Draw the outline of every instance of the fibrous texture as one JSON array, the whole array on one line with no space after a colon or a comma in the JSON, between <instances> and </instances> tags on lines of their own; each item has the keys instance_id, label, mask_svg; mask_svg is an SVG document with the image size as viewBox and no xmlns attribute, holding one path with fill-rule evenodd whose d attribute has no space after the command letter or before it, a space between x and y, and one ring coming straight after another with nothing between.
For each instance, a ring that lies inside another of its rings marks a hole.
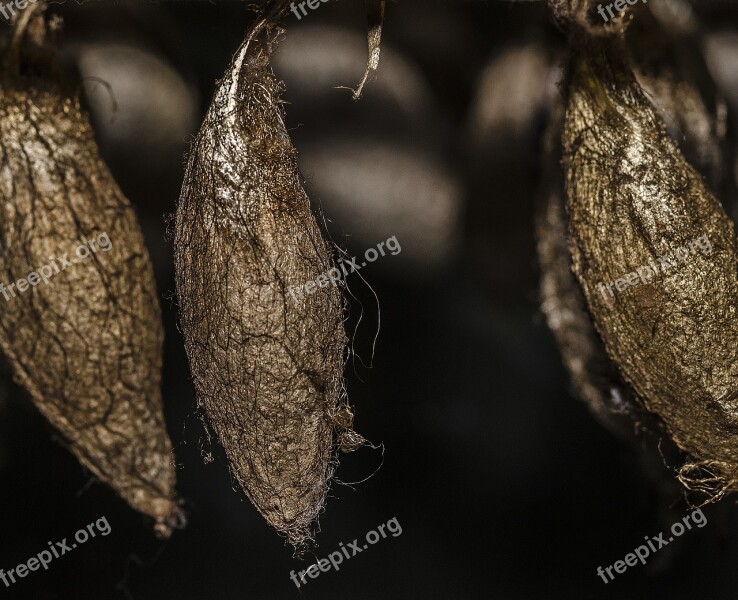
<instances>
[{"instance_id":1,"label":"fibrous texture","mask_svg":"<svg viewBox=\"0 0 738 600\"><path fill-rule=\"evenodd\" d=\"M681 471L680 478L688 487L700 489L715 497L735 488L738 451L738 348L736 250L733 224L695 170L684 158L630 71L619 35L582 35L574 43L563 144L574 269L606 351L647 409L660 417L675 443L693 458ZM694 244L698 238L709 243L710 252L696 252L664 269L663 256ZM641 267L650 267L656 276L642 278L642 283L603 292L603 286L622 280Z\"/></svg>"},{"instance_id":2,"label":"fibrous texture","mask_svg":"<svg viewBox=\"0 0 738 600\"><path fill-rule=\"evenodd\" d=\"M541 267L541 306L559 347L575 393L585 402L600 422L622 437L632 439L634 434L645 429L659 435L661 452L666 448L657 417L646 412L630 387L622 379L609 357L595 329L579 284L571 269L563 175L560 166L564 108L557 102L544 140L543 197L537 220L538 254ZM725 175L721 151L725 133L726 108L700 57L698 46L690 33L682 31L672 22L662 23L649 12L650 6L644 4L627 30L627 45L632 54L637 81L666 124L670 135L693 166L704 176L711 189L731 196Z\"/></svg>"},{"instance_id":3,"label":"fibrous texture","mask_svg":"<svg viewBox=\"0 0 738 600\"><path fill-rule=\"evenodd\" d=\"M65 96L52 82L4 73L0 87L0 272L4 286L0 304L0 345L10 363L16 380L29 392L36 406L52 424L81 463L112 488L134 508L156 519L159 534L168 535L170 526L181 517L174 498L175 476L171 444L165 427L160 388L163 330L152 267L134 211L100 158L89 122L76 98ZM92 239L103 243L95 250L78 250ZM39 282L36 272L48 276ZM11 285L24 278L26 284Z\"/></svg>"},{"instance_id":4,"label":"fibrous texture","mask_svg":"<svg viewBox=\"0 0 738 600\"><path fill-rule=\"evenodd\" d=\"M362 442L350 429L353 415L346 404L342 373L346 343L341 289L330 284L298 298L288 294L288 287L302 285L333 269L333 262L302 187L296 163L296 154L284 125L279 96L283 88L270 69L270 56L279 31L261 21L247 38L218 87L216 95L191 149L176 219L175 252L181 325L200 405L223 446L236 481L266 519L298 548L311 537L313 524L323 504L335 463L333 456L337 444L348 450Z\"/></svg>"}]
</instances>

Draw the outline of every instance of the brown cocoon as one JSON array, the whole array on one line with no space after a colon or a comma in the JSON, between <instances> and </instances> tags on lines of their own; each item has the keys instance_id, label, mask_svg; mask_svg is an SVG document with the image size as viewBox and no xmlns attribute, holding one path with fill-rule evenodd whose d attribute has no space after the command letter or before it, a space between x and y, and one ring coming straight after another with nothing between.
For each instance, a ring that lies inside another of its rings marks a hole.
<instances>
[{"instance_id":1,"label":"brown cocoon","mask_svg":"<svg viewBox=\"0 0 738 600\"><path fill-rule=\"evenodd\" d=\"M563 174L560 167L560 142L564 111L557 101L545 138L544 197L537 218L538 253L541 266L541 295L542 309L558 344L575 393L586 402L599 421L622 437L632 438L634 432L645 428L656 433L660 429L653 416L643 410L642 403L620 377L615 366L609 358L589 316L581 289L572 271L568 240L568 221L565 210ZM651 15L648 5L644 5L627 31L627 44L633 55L636 78L668 127L669 133L690 162L706 179L711 189L725 192L726 186L721 149L725 128L726 110L700 57L699 50L689 31L679 31L674 22L662 23Z\"/></svg>"},{"instance_id":2,"label":"brown cocoon","mask_svg":"<svg viewBox=\"0 0 738 600\"><path fill-rule=\"evenodd\" d=\"M632 75L625 58L625 49L618 36L585 37L575 42L564 136L564 158L574 269L605 347L622 375L649 409L661 418L676 444L694 459L681 469L680 478L688 488L705 491L712 499L736 488L738 459L738 349L736 250L733 224L705 186L700 176L686 161ZM620 291L611 299L596 286L624 278L641 266L657 265L657 258L706 235L713 250L708 254L697 250L684 261L664 271L659 268L652 280Z\"/></svg>"},{"instance_id":3,"label":"brown cocoon","mask_svg":"<svg viewBox=\"0 0 738 600\"><path fill-rule=\"evenodd\" d=\"M37 408L51 422L80 462L136 509L156 519L156 532L165 536L183 518L175 502L175 474L171 444L165 427L160 388L163 330L152 267L134 211L100 158L88 119L76 97L67 97L52 81L20 76L6 66L0 85L0 271L5 290L0 302L0 346L11 364L15 379L29 392ZM77 253L77 248L105 233L111 244L106 251L99 245ZM30 274L46 266L46 282ZM27 278L22 292L14 282ZM64 268L63 256L71 263Z\"/></svg>"},{"instance_id":4,"label":"brown cocoon","mask_svg":"<svg viewBox=\"0 0 738 600\"><path fill-rule=\"evenodd\" d=\"M295 152L284 125L280 101L282 86L272 72L269 60L279 32L262 21L248 36L219 85L204 122L192 146L176 219L175 254L182 329L200 404L224 448L236 480L263 516L299 549L312 537L314 523L323 505L335 465L334 448L353 449L362 441L351 429L352 414L346 402L342 374L347 341L343 325L344 307L340 287L318 284L302 293L288 288L317 280L335 266L314 217L297 169Z\"/></svg>"}]
</instances>

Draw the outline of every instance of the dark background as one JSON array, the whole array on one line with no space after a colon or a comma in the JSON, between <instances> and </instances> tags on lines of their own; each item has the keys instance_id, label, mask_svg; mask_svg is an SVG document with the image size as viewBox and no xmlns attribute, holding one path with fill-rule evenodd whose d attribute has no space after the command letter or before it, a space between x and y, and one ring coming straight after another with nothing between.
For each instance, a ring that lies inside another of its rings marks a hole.
<instances>
[{"instance_id":1,"label":"dark background","mask_svg":"<svg viewBox=\"0 0 738 600\"><path fill-rule=\"evenodd\" d=\"M348 281L353 296L349 327L356 356L346 367L357 431L382 448L343 456L337 477L342 483L370 479L354 486L335 482L321 522L316 555L322 557L396 516L403 535L390 537L297 590L288 575L311 564L298 560L232 483L222 451L205 443L176 314L171 240L165 232L181 186L184 154L220 78L249 25L249 13L240 3L93 2L54 8L65 17L67 56L95 58L82 72L104 157L139 214L156 269L166 326L164 402L178 463L179 491L189 512L190 524L167 542L155 541L149 523L83 470L7 375L0 400L0 567L6 571L104 515L112 527L111 535L90 541L0 593L0 598L181 600L216 599L537 598L734 598L738 596L738 514L731 499L705 509L708 522L605 586L596 573L688 513L679 491L658 492L644 473L637 452L611 436L572 395L556 347L539 311L533 218L537 202L540 137L551 98L557 93L554 74L562 42L539 3L399 1L388 6L381 70L358 104L338 85L353 86L360 80L365 52L363 3L346 0L322 5L300 21L288 14L286 39L274 62L287 84L286 113L311 194L335 242L354 256L395 234L403 253L381 258ZM518 65L530 75L522 89L479 86L483 73L510 49L535 47L545 66ZM707 30L729 37L738 22L728 3L704 13ZM475 107L501 107L511 112L490 126L474 118ZM309 52L288 49L292 39L324 52L317 67ZM383 175L381 164L396 164L397 173ZM216 458L208 465L201 458L210 449Z\"/></svg>"}]
</instances>

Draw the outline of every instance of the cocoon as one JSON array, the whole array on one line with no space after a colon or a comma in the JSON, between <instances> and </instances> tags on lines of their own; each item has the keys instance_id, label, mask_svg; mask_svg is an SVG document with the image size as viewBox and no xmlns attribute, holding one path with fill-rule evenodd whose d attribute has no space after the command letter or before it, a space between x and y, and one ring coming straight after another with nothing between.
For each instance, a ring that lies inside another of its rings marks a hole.
<instances>
[{"instance_id":1,"label":"cocoon","mask_svg":"<svg viewBox=\"0 0 738 600\"><path fill-rule=\"evenodd\" d=\"M573 266L598 332L611 359L648 410L659 416L676 444L693 459L680 470L680 479L687 487L707 492L712 500L735 488L738 451L738 335L734 227L717 200L710 194L698 173L684 158L630 71L620 34L594 35L580 33L574 42L563 144ZM698 254L651 282L618 295L616 302L610 302L596 289L599 282L610 281L702 236L709 238L714 251L708 255Z\"/></svg>"},{"instance_id":2,"label":"cocoon","mask_svg":"<svg viewBox=\"0 0 738 600\"><path fill-rule=\"evenodd\" d=\"M183 517L174 499L175 475L171 443L165 427L160 388L163 330L152 267L134 211L99 156L90 123L77 98L66 94L52 79L22 75L7 59L0 80L0 277L6 285L28 277L29 289L0 299L0 345L13 370L14 378L27 390L39 410L58 431L67 446L87 469L117 492L131 506L156 520L156 531L165 537ZM38 269L45 280L34 285L30 274ZM101 251L91 252L87 240L99 240Z\"/></svg>"},{"instance_id":3,"label":"cocoon","mask_svg":"<svg viewBox=\"0 0 738 600\"><path fill-rule=\"evenodd\" d=\"M342 291L332 284L296 298L286 292L290 287L301 286L335 267L327 245L322 237L300 180L294 148L284 126L280 100L282 85L271 72L270 58L280 32L263 20L248 35L218 87L214 99L191 149L176 218L175 254L181 325L199 402L224 448L235 479L263 516L294 545L300 549L312 536L312 525L322 507L335 464L333 448L354 449L363 440L350 429L354 416L346 403L342 375L346 345Z\"/></svg>"}]
</instances>

